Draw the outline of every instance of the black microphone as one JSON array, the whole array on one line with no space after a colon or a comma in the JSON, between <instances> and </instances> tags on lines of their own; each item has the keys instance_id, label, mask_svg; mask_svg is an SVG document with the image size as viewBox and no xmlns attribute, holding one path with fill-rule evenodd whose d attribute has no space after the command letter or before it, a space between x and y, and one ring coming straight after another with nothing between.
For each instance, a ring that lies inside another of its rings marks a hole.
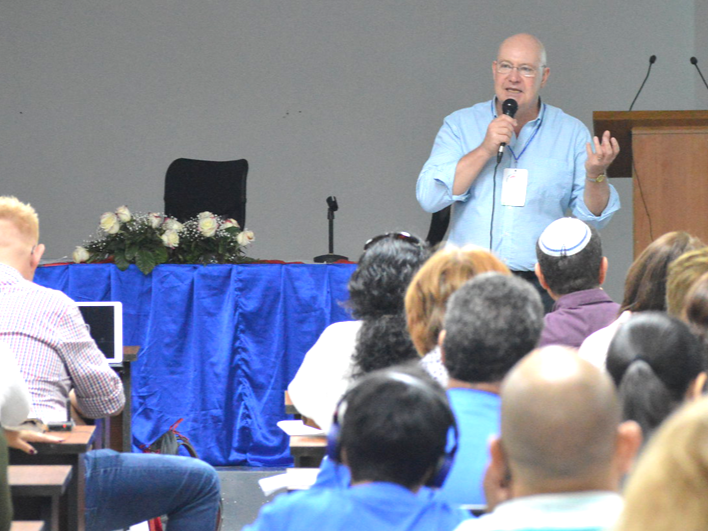
<instances>
[{"instance_id":1,"label":"black microphone","mask_svg":"<svg viewBox=\"0 0 708 531\"><path fill-rule=\"evenodd\" d=\"M690 60L691 64L693 64L696 68L697 69L700 76L703 81L706 88L708 88L708 84L701 71L697 64L697 62L698 62L696 57L691 57Z\"/></svg>"},{"instance_id":2,"label":"black microphone","mask_svg":"<svg viewBox=\"0 0 708 531\"><path fill-rule=\"evenodd\" d=\"M641 85L638 92L635 97L630 106L629 111L631 111L648 78L651 70L652 65L655 63L657 58L656 55L652 55L649 59L649 67L646 75L644 80Z\"/></svg>"},{"instance_id":3,"label":"black microphone","mask_svg":"<svg viewBox=\"0 0 708 531\"><path fill-rule=\"evenodd\" d=\"M514 117L518 109L518 104L516 100L509 98L504 101L502 105L502 110L504 115L508 115L512 118ZM497 164L501 161L504 151L506 144L505 142L502 142L499 147L497 155Z\"/></svg>"}]
</instances>

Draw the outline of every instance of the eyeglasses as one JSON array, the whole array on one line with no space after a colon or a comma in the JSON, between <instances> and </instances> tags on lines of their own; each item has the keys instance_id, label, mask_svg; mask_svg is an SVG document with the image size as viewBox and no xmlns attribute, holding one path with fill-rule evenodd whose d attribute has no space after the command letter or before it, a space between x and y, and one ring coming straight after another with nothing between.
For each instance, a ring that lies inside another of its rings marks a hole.
<instances>
[{"instance_id":1,"label":"eyeglasses","mask_svg":"<svg viewBox=\"0 0 708 531\"><path fill-rule=\"evenodd\" d=\"M502 75L506 75L510 74L512 70L516 69L522 76L529 78L535 77L537 73L536 69L530 66L526 65L518 66L519 67L514 66L510 63L506 62L500 62L496 64L496 70L498 74Z\"/></svg>"},{"instance_id":2,"label":"eyeglasses","mask_svg":"<svg viewBox=\"0 0 708 531\"><path fill-rule=\"evenodd\" d=\"M406 232L389 232L372 238L367 241L364 246L364 251L368 250L372 246L376 243L384 239L390 238L404 241L411 244L423 247L424 245L422 241L418 238Z\"/></svg>"}]
</instances>

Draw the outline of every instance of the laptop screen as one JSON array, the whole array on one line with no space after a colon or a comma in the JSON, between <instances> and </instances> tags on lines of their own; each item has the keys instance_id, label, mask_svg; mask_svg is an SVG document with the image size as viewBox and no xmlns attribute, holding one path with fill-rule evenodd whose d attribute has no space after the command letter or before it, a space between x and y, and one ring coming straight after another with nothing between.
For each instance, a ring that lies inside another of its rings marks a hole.
<instances>
[{"instance_id":1,"label":"laptop screen","mask_svg":"<svg viewBox=\"0 0 708 531\"><path fill-rule=\"evenodd\" d=\"M91 336L110 364L120 364L123 360L123 337L122 302L79 302L77 304Z\"/></svg>"}]
</instances>

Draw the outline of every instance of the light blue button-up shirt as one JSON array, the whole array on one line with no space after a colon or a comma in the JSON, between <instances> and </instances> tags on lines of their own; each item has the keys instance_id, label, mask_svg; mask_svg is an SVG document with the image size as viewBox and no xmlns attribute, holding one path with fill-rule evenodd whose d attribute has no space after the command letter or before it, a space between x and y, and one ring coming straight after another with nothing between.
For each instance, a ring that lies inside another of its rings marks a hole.
<instances>
[{"instance_id":1,"label":"light blue button-up shirt","mask_svg":"<svg viewBox=\"0 0 708 531\"><path fill-rule=\"evenodd\" d=\"M538 118L524 125L518 137L514 135L497 170L492 243L494 253L502 259L512 271L531 271L536 263L535 247L538 237L550 223L566 215L567 211L599 229L603 227L620 207L619 195L610 184L610 196L606 209L597 217L584 204L586 143L591 141L591 136L584 124L555 107L542 103ZM493 99L453 113L447 117L435 140L431 155L421 171L416 188L417 199L425 211L434 212L454 203L448 243L460 246L472 243L489 249L495 157L489 160L466 193L454 196L452 190L456 167L459 159L482 144L489 124L497 116ZM509 166L529 170L525 206L502 206L501 201L503 170Z\"/></svg>"}]
</instances>

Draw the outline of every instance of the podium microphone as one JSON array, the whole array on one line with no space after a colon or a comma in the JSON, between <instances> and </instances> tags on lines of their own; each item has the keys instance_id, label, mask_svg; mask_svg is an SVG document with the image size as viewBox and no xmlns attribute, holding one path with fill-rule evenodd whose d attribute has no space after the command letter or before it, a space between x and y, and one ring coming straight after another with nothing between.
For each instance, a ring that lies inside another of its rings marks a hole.
<instances>
[{"instance_id":1,"label":"podium microphone","mask_svg":"<svg viewBox=\"0 0 708 531\"><path fill-rule=\"evenodd\" d=\"M708 84L701 71L697 64L697 62L698 62L696 57L691 57L690 59L690 63L694 65L698 71L699 74L703 82L707 89L708 89Z\"/></svg>"},{"instance_id":2,"label":"podium microphone","mask_svg":"<svg viewBox=\"0 0 708 531\"><path fill-rule=\"evenodd\" d=\"M502 110L504 115L508 115L512 118L514 117L518 109L518 104L516 100L509 98L504 101L502 105ZM505 142L502 142L499 147L497 155L497 164L501 161L504 151L506 144Z\"/></svg>"},{"instance_id":3,"label":"podium microphone","mask_svg":"<svg viewBox=\"0 0 708 531\"><path fill-rule=\"evenodd\" d=\"M649 65L647 73L644 80L641 85L635 97L630 106L629 111L631 111L648 78L649 77L652 65L655 63L657 58L656 55L652 55L649 59Z\"/></svg>"}]
</instances>

